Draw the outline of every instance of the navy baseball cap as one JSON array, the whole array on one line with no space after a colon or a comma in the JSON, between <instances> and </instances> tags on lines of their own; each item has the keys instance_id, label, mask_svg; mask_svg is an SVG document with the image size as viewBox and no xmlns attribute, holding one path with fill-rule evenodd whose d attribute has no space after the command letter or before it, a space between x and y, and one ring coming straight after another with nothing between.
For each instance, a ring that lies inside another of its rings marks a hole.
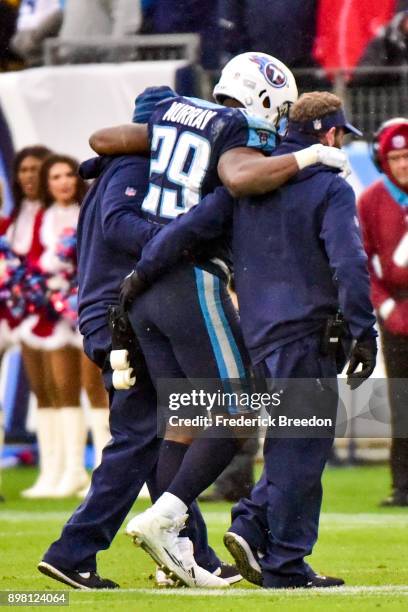
<instances>
[{"instance_id":1,"label":"navy baseball cap","mask_svg":"<svg viewBox=\"0 0 408 612\"><path fill-rule=\"evenodd\" d=\"M350 123L348 121L343 110L340 108L334 112L328 114L321 117L317 117L313 119L301 122L289 121L289 125L294 127L299 131L307 133L316 133L328 131L330 128L335 127L343 128L345 133L351 133L360 137L362 136L362 132Z\"/></svg>"},{"instance_id":2,"label":"navy baseball cap","mask_svg":"<svg viewBox=\"0 0 408 612\"><path fill-rule=\"evenodd\" d=\"M157 104L165 99L177 97L177 95L169 86L162 86L158 87L151 87L146 89L135 98L135 108L133 113L132 122L135 123L147 123L156 105Z\"/></svg>"}]
</instances>

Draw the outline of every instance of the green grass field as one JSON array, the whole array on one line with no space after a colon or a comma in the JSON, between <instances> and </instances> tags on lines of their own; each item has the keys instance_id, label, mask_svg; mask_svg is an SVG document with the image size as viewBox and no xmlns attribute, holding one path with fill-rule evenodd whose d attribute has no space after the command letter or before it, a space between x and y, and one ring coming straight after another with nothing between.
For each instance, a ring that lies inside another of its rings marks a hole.
<instances>
[{"instance_id":1,"label":"green grass field","mask_svg":"<svg viewBox=\"0 0 408 612\"><path fill-rule=\"evenodd\" d=\"M70 590L70 610L133 610L140 611L185 610L201 612L269 609L290 611L367 610L406 610L408 606L408 509L380 509L377 502L389 491L389 477L386 467L329 468L325 475L325 493L319 541L310 560L315 570L345 578L347 586L337 590L293 591L272 592L257 588L244 581L226 591L220 592L196 591L192 589L156 589L152 576L154 565L144 553L133 546L129 540L119 533L111 548L98 556L98 567L100 574L119 582L123 590L111 592L81 592ZM45 549L59 534L63 524L77 504L77 500L27 501L19 498L18 492L34 481L35 471L28 468L18 468L5 471L3 488L7 501L0 505L0 590L59 590L62 585L40 574L35 567ZM206 517L211 544L226 561L229 555L222 545L222 536L229 524L229 505L224 503L202 505ZM137 502L132 512L142 511L146 506L147 502Z\"/></svg>"}]
</instances>

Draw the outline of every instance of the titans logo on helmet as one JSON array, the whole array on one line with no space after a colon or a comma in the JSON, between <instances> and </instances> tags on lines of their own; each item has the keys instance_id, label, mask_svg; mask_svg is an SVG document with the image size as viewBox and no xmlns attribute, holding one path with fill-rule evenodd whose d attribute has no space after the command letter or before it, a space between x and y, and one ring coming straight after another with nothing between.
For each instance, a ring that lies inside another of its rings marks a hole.
<instances>
[{"instance_id":1,"label":"titans logo on helmet","mask_svg":"<svg viewBox=\"0 0 408 612\"><path fill-rule=\"evenodd\" d=\"M270 133L269 133L264 130L259 129L255 131L258 134L260 143L263 146L267 145L270 135Z\"/></svg>"},{"instance_id":2,"label":"titans logo on helmet","mask_svg":"<svg viewBox=\"0 0 408 612\"><path fill-rule=\"evenodd\" d=\"M268 83L272 85L273 87L280 88L286 85L287 81L287 78L284 72L274 64L268 60L268 59L258 55L254 55L249 59L258 65L260 71L264 76Z\"/></svg>"}]
</instances>

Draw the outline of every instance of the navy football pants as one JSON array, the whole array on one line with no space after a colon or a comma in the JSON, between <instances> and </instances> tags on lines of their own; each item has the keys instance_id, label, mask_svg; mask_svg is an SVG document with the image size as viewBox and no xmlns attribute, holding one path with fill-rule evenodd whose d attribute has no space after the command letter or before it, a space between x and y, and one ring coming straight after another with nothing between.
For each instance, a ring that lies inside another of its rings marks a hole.
<instances>
[{"instance_id":1,"label":"navy football pants","mask_svg":"<svg viewBox=\"0 0 408 612\"><path fill-rule=\"evenodd\" d=\"M264 450L265 467L262 477L252 491L250 499L242 499L232 510L232 531L243 536L253 548L264 553L260 561L264 587L287 587L305 584L312 571L303 558L310 554L317 539L322 495L321 476L333 443L333 437L321 438L276 438L271 431L265 441ZM320 334L313 334L290 343L272 352L262 364L266 376L272 378L325 378L334 381L337 377L335 360L331 355L322 356L320 352ZM329 398L334 404L326 408L333 415L336 409L336 397L333 393Z\"/></svg>"},{"instance_id":2,"label":"navy football pants","mask_svg":"<svg viewBox=\"0 0 408 612\"><path fill-rule=\"evenodd\" d=\"M239 324L239 317L228 294L226 284L216 276L199 268L188 265L180 265L161 278L147 291L136 299L129 313L130 319L145 357L149 372L154 384L161 378L192 378L237 379L244 378L249 361L244 344Z\"/></svg>"},{"instance_id":3,"label":"navy football pants","mask_svg":"<svg viewBox=\"0 0 408 612\"><path fill-rule=\"evenodd\" d=\"M137 384L127 391L115 391L112 387L112 373L110 369L104 373L105 384L110 396L110 427L112 438L103 451L101 465L93 472L91 488L85 500L67 522L59 539L51 545L44 557L44 561L68 570L91 571L96 570L96 554L101 550L107 549L124 521L145 482L147 482L153 499L157 498L159 494L155 485L155 470L161 443L157 435L156 392L143 365L137 371ZM208 546L206 526L197 504L193 504L190 509L190 518L187 533L194 543L195 557L198 564L212 572L219 567L220 562L212 549ZM85 340L85 349L88 356L101 366L109 349L110 333L107 327L100 330Z\"/></svg>"}]
</instances>

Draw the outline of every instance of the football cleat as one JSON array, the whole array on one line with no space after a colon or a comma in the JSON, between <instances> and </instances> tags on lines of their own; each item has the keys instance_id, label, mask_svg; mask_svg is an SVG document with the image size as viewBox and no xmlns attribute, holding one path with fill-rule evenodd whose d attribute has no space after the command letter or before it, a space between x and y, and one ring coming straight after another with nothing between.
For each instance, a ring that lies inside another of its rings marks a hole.
<instances>
[{"instance_id":1,"label":"football cleat","mask_svg":"<svg viewBox=\"0 0 408 612\"><path fill-rule=\"evenodd\" d=\"M229 586L227 582L198 566L194 559L192 542L187 538L179 538L178 534L184 526L187 516L172 518L157 514L150 509L131 520L126 528L126 534L133 538L134 543L148 553L162 571L173 580L176 586L219 588Z\"/></svg>"},{"instance_id":2,"label":"football cleat","mask_svg":"<svg viewBox=\"0 0 408 612\"><path fill-rule=\"evenodd\" d=\"M158 587L165 588L176 587L175 583L161 568L157 567L156 569L155 576L155 580Z\"/></svg>"},{"instance_id":3,"label":"football cleat","mask_svg":"<svg viewBox=\"0 0 408 612\"><path fill-rule=\"evenodd\" d=\"M228 582L229 585L234 584L242 580L243 578L238 571L236 566L234 565L221 562L221 566L214 571L213 574L223 579Z\"/></svg>"},{"instance_id":4,"label":"football cleat","mask_svg":"<svg viewBox=\"0 0 408 612\"><path fill-rule=\"evenodd\" d=\"M218 567L212 574L225 580L230 585L240 581L242 578L235 566L222 562L220 567ZM164 571L157 567L156 570L155 578L157 586L169 588L170 587L174 587L175 585L174 581L170 577L166 575Z\"/></svg>"},{"instance_id":5,"label":"football cleat","mask_svg":"<svg viewBox=\"0 0 408 612\"><path fill-rule=\"evenodd\" d=\"M326 576L315 575L310 579L303 588L323 588L338 587L344 585L344 580L340 578L337 578ZM302 588L301 586L297 588Z\"/></svg>"},{"instance_id":6,"label":"football cleat","mask_svg":"<svg viewBox=\"0 0 408 612\"><path fill-rule=\"evenodd\" d=\"M380 506L385 507L404 507L408 506L408 493L403 490L395 489L391 495L387 498L380 502Z\"/></svg>"},{"instance_id":7,"label":"football cleat","mask_svg":"<svg viewBox=\"0 0 408 612\"><path fill-rule=\"evenodd\" d=\"M115 589L120 588L118 584L108 579L103 579L95 571L87 572L81 572L62 569L45 562L41 561L38 566L38 570L47 576L72 587L79 590L108 589Z\"/></svg>"},{"instance_id":8,"label":"football cleat","mask_svg":"<svg viewBox=\"0 0 408 612\"><path fill-rule=\"evenodd\" d=\"M195 577L195 586L203 588L221 588L229 586L229 582L225 580L220 576L214 573L209 572L197 564L194 557L193 545L190 539L186 537L178 537L178 546L181 556L183 564L185 567L193 569Z\"/></svg>"},{"instance_id":9,"label":"football cleat","mask_svg":"<svg viewBox=\"0 0 408 612\"><path fill-rule=\"evenodd\" d=\"M227 532L224 536L224 544L234 559L236 564L237 569L242 576L244 578L250 582L259 586L263 585L262 571L258 561L256 552L254 552L246 540L241 536L233 532Z\"/></svg>"}]
</instances>

